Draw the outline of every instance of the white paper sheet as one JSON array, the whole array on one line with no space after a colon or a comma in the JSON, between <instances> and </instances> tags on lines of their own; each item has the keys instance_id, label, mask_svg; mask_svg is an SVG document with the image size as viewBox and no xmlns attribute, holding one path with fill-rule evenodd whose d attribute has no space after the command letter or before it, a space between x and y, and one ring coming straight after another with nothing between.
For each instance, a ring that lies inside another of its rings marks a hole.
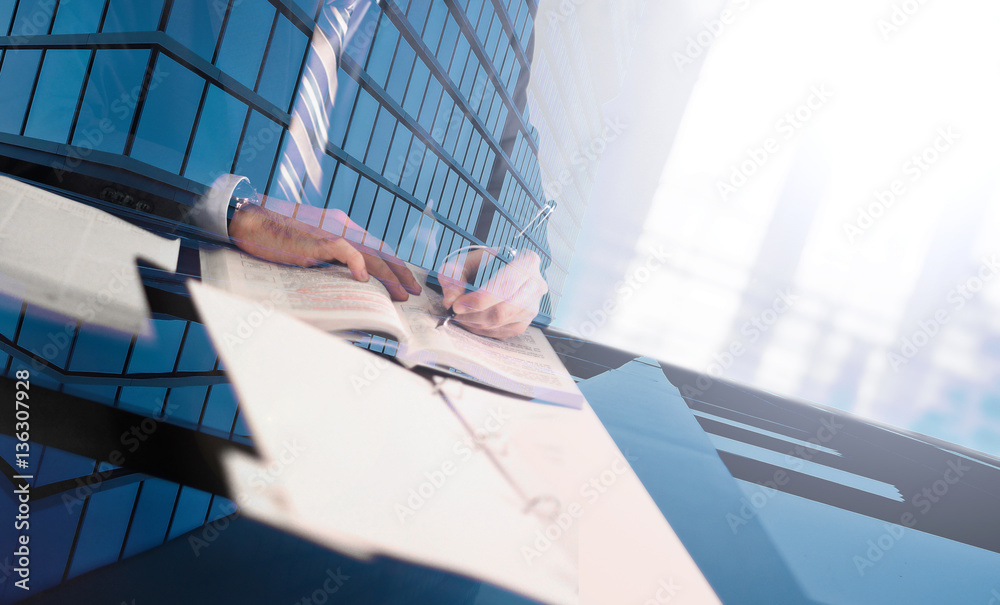
<instances>
[{"instance_id":1,"label":"white paper sheet","mask_svg":"<svg viewBox=\"0 0 1000 605\"><path fill-rule=\"evenodd\" d=\"M137 256L165 270L175 271L180 240L167 240L99 210L0 175L0 271L5 277L0 283L4 293L73 318L129 332L139 329L144 333L149 311L136 264Z\"/></svg>"}]
</instances>

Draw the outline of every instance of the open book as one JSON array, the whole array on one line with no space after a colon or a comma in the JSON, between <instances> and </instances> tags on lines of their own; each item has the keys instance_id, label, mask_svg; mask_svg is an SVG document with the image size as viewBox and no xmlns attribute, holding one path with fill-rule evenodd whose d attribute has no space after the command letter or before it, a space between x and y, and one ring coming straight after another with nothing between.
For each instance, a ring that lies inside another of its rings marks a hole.
<instances>
[{"instance_id":1,"label":"open book","mask_svg":"<svg viewBox=\"0 0 1000 605\"><path fill-rule=\"evenodd\" d=\"M539 328L530 327L521 335L504 341L475 335L452 323L440 325L447 312L440 295L425 286L419 296L412 295L406 302L393 302L385 288L375 278L366 283L354 280L346 267L333 266L320 269L303 268L270 263L227 248L201 252L201 273L205 282L261 304L263 308L276 308L328 332L361 331L386 335L399 342L396 358L408 367L423 366L441 370L519 395L577 408L581 405L583 396ZM419 282L426 283L426 271L410 265Z\"/></svg>"}]
</instances>

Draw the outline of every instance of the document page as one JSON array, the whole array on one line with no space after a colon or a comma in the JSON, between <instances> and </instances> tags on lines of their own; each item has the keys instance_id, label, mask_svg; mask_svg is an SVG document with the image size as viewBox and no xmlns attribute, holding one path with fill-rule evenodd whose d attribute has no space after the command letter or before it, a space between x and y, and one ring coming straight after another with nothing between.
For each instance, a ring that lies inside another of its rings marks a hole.
<instances>
[{"instance_id":1,"label":"document page","mask_svg":"<svg viewBox=\"0 0 1000 605\"><path fill-rule=\"evenodd\" d=\"M407 323L412 336L409 345L403 347L401 358L406 362L433 367L454 369L480 382L521 395L538 398L578 408L584 398L540 329L531 326L521 335L505 340L499 340L474 334L452 322L442 325L440 320L448 314L440 295L425 286L420 296L411 297L408 301L396 304L400 317Z\"/></svg>"},{"instance_id":2,"label":"document page","mask_svg":"<svg viewBox=\"0 0 1000 605\"><path fill-rule=\"evenodd\" d=\"M10 178L0 177L0 291L48 309L88 322L130 332L138 328L144 333L149 312L136 263L137 257L171 272L176 269L180 241L165 239L100 210Z\"/></svg>"},{"instance_id":3,"label":"document page","mask_svg":"<svg viewBox=\"0 0 1000 605\"><path fill-rule=\"evenodd\" d=\"M202 277L205 282L263 305L270 305L327 331L362 330L385 333L395 338L404 338L408 329L401 323L386 289L374 277L367 282L355 281L346 267L305 268L278 264L256 258L233 249L201 250Z\"/></svg>"}]
</instances>

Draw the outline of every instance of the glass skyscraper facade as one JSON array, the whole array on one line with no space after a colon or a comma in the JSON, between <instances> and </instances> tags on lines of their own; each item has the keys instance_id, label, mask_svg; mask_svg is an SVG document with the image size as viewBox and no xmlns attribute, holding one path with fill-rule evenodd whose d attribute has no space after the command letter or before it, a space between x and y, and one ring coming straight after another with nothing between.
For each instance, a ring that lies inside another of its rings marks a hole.
<instances>
[{"instance_id":1,"label":"glass skyscraper facade","mask_svg":"<svg viewBox=\"0 0 1000 605\"><path fill-rule=\"evenodd\" d=\"M5 0L0 3L0 29L6 29L0 67L0 133L8 154L19 159L38 158L42 152L58 186L67 173L103 175L109 165L123 173L115 181L129 192L104 194L171 218L180 212L156 197L187 203L222 173L246 175L261 193L280 195L277 175L293 102L320 6L317 0L277 1L163 0L142 3L84 0ZM544 221L536 221L522 238L516 236L546 204L538 166L538 136L529 121L525 91L534 23L535 1L453 1L358 3L341 59L320 190L305 197L308 205L346 210L352 219L394 248L400 257L430 268L449 251L474 243L530 249L538 253L547 267L552 295L543 302L541 314L549 317L569 263L565 254L551 258ZM402 236L415 227L428 202L442 227L432 254ZM569 250L580 227L554 229L552 249Z\"/></svg>"}]
</instances>

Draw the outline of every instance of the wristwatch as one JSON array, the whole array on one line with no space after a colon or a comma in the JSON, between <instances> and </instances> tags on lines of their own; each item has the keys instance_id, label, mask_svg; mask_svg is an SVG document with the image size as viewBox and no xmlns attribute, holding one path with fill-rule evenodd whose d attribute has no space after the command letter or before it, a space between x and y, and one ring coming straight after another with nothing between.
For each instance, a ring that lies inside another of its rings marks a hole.
<instances>
[{"instance_id":1,"label":"wristwatch","mask_svg":"<svg viewBox=\"0 0 1000 605\"><path fill-rule=\"evenodd\" d=\"M255 189L250 185L248 181L243 180L236 188L231 196L227 212L227 232L237 211L250 204L260 205L259 197Z\"/></svg>"}]
</instances>

